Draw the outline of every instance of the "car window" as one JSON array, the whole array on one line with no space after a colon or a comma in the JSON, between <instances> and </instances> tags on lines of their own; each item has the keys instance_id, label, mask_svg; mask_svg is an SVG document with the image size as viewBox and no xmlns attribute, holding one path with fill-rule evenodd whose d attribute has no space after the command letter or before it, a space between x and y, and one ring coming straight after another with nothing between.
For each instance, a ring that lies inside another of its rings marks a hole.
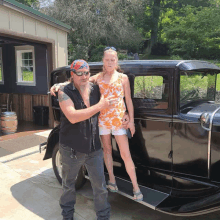
<instances>
[{"instance_id":1,"label":"car window","mask_svg":"<svg viewBox=\"0 0 220 220\"><path fill-rule=\"evenodd\" d=\"M155 109L167 109L168 107L168 101L169 85L168 76L164 75L149 75L147 76L136 76L134 80L134 92L133 99L134 105L138 107L138 108Z\"/></svg>"},{"instance_id":2,"label":"car window","mask_svg":"<svg viewBox=\"0 0 220 220\"><path fill-rule=\"evenodd\" d=\"M200 101L214 101L219 102L219 74L216 73L211 70L209 71L182 71L180 74L180 106L181 108L188 104L189 103Z\"/></svg>"},{"instance_id":3,"label":"car window","mask_svg":"<svg viewBox=\"0 0 220 220\"><path fill-rule=\"evenodd\" d=\"M64 71L57 72L53 74L53 84L58 83L62 83L68 80L67 73L68 72L64 70Z\"/></svg>"}]
</instances>

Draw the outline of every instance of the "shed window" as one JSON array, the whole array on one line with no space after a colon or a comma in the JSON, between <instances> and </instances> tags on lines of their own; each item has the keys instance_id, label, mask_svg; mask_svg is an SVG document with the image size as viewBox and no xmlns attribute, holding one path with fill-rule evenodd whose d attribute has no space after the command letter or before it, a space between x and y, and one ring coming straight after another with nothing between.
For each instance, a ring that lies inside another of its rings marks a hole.
<instances>
[{"instance_id":1,"label":"shed window","mask_svg":"<svg viewBox=\"0 0 220 220\"><path fill-rule=\"evenodd\" d=\"M4 83L3 70L3 62L2 53L2 49L0 46L0 84L3 84Z\"/></svg>"},{"instance_id":2,"label":"shed window","mask_svg":"<svg viewBox=\"0 0 220 220\"><path fill-rule=\"evenodd\" d=\"M16 54L17 78L17 84L20 85L34 86L36 85L35 76L35 66L34 51L34 47L32 46L19 46L17 47L16 48Z\"/></svg>"}]
</instances>

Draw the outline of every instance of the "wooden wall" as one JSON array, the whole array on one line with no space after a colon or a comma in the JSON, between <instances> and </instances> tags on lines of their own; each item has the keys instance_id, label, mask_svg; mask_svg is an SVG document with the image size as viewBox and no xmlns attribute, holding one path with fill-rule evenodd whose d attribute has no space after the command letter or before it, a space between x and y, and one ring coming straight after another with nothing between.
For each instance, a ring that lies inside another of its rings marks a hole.
<instances>
[{"instance_id":1,"label":"wooden wall","mask_svg":"<svg viewBox=\"0 0 220 220\"><path fill-rule=\"evenodd\" d=\"M12 111L16 112L19 121L20 120L29 121L33 121L33 106L49 106L49 102L48 95L38 95L20 94L10 94L10 104L12 100ZM7 100L8 94L5 93L3 94L0 93L0 103L5 104L7 103Z\"/></svg>"},{"instance_id":2,"label":"wooden wall","mask_svg":"<svg viewBox=\"0 0 220 220\"><path fill-rule=\"evenodd\" d=\"M47 68L49 63L47 65L47 57L46 53L47 49L46 45L33 43L30 42L18 41L18 43L17 44L13 43L3 45L2 49L3 65L3 73L4 83L0 84L0 89L1 93L25 94L45 95L47 95L48 89L48 72ZM36 85L29 86L27 85L21 85L17 84L16 71L16 64L15 47L16 45L21 45L22 42L26 45L30 45L34 46L35 55L35 76L36 80L35 81ZM11 40L8 38L4 38L0 37L5 40Z\"/></svg>"}]
</instances>

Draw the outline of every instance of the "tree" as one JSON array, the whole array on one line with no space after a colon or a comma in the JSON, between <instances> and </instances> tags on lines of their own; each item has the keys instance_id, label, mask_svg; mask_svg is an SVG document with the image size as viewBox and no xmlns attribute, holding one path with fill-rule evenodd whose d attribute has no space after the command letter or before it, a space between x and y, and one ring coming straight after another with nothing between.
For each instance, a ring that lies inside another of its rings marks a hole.
<instances>
[{"instance_id":1,"label":"tree","mask_svg":"<svg viewBox=\"0 0 220 220\"><path fill-rule=\"evenodd\" d=\"M144 16L141 14L144 19L144 22L136 22L135 26L137 26L139 31L144 34L145 37L148 41L148 45L146 53L150 55L152 47L156 45L159 42L166 42L165 38L164 29L166 29L178 19L185 16L186 11L181 10L188 7L192 7L199 11L204 7L215 7L219 4L220 0L208 0L210 1L204 0L145 0L145 12ZM138 15L137 20L139 21Z\"/></svg>"},{"instance_id":2,"label":"tree","mask_svg":"<svg viewBox=\"0 0 220 220\"><path fill-rule=\"evenodd\" d=\"M128 48L135 50L139 49L139 45L142 40L142 36L134 26L133 24L129 22L129 13L136 8L139 8L139 2L142 0L135 0L131 1L127 0L80 0L55 0L54 5L49 7L47 11L47 14L72 26L75 32L70 33L69 37L73 45L72 52L76 54L78 49L81 54L82 58L88 59L88 53L91 48L95 47L101 44L106 45L112 45L118 47L127 49Z\"/></svg>"},{"instance_id":3,"label":"tree","mask_svg":"<svg viewBox=\"0 0 220 220\"><path fill-rule=\"evenodd\" d=\"M19 2L30 7L32 7L37 8L35 7L39 8L39 1L37 0L16 0Z\"/></svg>"},{"instance_id":4,"label":"tree","mask_svg":"<svg viewBox=\"0 0 220 220\"><path fill-rule=\"evenodd\" d=\"M219 33L220 29L220 22L219 24L220 18L219 9L210 7L201 7L197 8L190 6L188 6L181 10L185 17L180 18L166 29L166 39L169 43L173 54L177 54L182 57L187 59L192 58L205 58L212 59L220 55L219 47L220 41Z\"/></svg>"},{"instance_id":5,"label":"tree","mask_svg":"<svg viewBox=\"0 0 220 220\"><path fill-rule=\"evenodd\" d=\"M152 9L151 26L151 32L150 43L148 44L147 53L148 54L152 53L151 52L152 47L157 43L158 31L158 26L160 14L161 6L161 0L154 0L153 3Z\"/></svg>"}]
</instances>

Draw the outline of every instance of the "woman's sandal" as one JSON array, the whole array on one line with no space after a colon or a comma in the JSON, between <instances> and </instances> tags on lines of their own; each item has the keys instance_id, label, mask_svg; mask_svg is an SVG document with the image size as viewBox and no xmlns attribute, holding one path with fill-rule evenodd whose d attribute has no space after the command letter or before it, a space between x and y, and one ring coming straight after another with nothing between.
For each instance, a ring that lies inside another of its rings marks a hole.
<instances>
[{"instance_id":1,"label":"woman's sandal","mask_svg":"<svg viewBox=\"0 0 220 220\"><path fill-rule=\"evenodd\" d=\"M112 183L109 181L108 180L107 188L108 188L110 192L118 192L118 188L116 184L117 183Z\"/></svg>"},{"instance_id":2,"label":"woman's sandal","mask_svg":"<svg viewBox=\"0 0 220 220\"><path fill-rule=\"evenodd\" d=\"M142 201L143 199L143 195L140 190L136 192L134 190L133 192L134 196L134 200L137 201Z\"/></svg>"}]
</instances>

